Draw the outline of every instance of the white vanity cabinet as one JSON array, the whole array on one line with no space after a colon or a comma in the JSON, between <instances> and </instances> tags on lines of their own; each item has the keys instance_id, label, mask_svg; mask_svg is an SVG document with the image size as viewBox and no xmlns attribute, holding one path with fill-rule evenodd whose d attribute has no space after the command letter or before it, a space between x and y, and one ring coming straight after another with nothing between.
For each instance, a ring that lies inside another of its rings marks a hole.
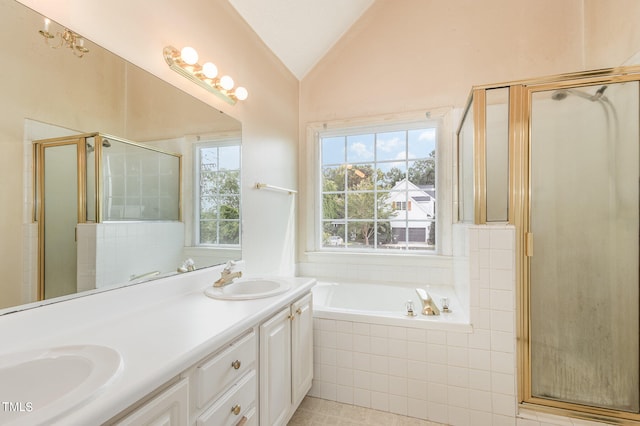
<instances>
[{"instance_id":1,"label":"white vanity cabinet","mask_svg":"<svg viewBox=\"0 0 640 426\"><path fill-rule=\"evenodd\" d=\"M188 372L191 384L191 404L190 408L192 423L198 426L229 426L241 424L248 426L252 424L257 424L256 412L257 402L257 360L258 342L255 329L251 330L200 363Z\"/></svg>"},{"instance_id":2,"label":"white vanity cabinet","mask_svg":"<svg viewBox=\"0 0 640 426\"><path fill-rule=\"evenodd\" d=\"M310 388L313 373L312 316L312 296L310 293L274 315L260 326L260 426L285 425Z\"/></svg>"}]
</instances>

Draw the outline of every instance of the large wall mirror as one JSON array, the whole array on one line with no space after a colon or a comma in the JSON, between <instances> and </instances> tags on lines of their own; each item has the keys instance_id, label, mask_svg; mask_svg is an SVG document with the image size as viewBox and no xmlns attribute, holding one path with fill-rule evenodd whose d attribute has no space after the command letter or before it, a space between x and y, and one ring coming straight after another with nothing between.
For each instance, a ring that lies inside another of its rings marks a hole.
<instances>
[{"instance_id":1,"label":"large wall mirror","mask_svg":"<svg viewBox=\"0 0 640 426\"><path fill-rule=\"evenodd\" d=\"M142 281L147 273L154 277L177 273L182 260L193 259L198 269L241 257L240 238L230 244L196 247L195 242L203 228L200 223L194 226L194 205L202 205L202 196L194 191L194 157L202 143L207 146L241 144L241 123L93 43L89 40L83 40L88 52L79 58L67 47L51 48L39 32L44 26L44 17L14 0L0 0L1 43L4 47L4 59L0 75L0 207L0 314L67 298ZM162 151L180 154L182 158L181 183L181 220L177 222L181 245L172 259L163 258L162 265L149 264L149 253L154 252L142 236L147 231L136 228L136 222L122 222L123 227L107 231L113 245L121 244L131 248L133 243L123 243L122 238L135 236L135 250L127 251L128 263L135 265L131 270L124 270L115 263L106 261L97 253L98 261L112 266L104 273L119 274L102 280L110 284L95 288L79 286L60 298L46 300L38 292L38 228L34 211L34 141L74 136L89 133L107 135ZM51 21L47 30L53 35L66 29L63 25ZM50 45L58 44L56 38L49 41Z\"/></svg>"}]
</instances>

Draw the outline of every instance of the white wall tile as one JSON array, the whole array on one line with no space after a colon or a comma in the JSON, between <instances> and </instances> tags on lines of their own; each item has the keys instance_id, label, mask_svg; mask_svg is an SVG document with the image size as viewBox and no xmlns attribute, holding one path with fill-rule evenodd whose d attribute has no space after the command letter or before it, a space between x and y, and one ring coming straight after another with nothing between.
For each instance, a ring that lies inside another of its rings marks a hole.
<instances>
[{"instance_id":1,"label":"white wall tile","mask_svg":"<svg viewBox=\"0 0 640 426\"><path fill-rule=\"evenodd\" d=\"M336 349L351 351L353 348L353 335L349 333L336 332Z\"/></svg>"},{"instance_id":2,"label":"white wall tile","mask_svg":"<svg viewBox=\"0 0 640 426\"><path fill-rule=\"evenodd\" d=\"M408 397L425 402L427 401L428 387L426 381L416 380L410 378L407 380L408 392Z\"/></svg>"},{"instance_id":3,"label":"white wall tile","mask_svg":"<svg viewBox=\"0 0 640 426\"><path fill-rule=\"evenodd\" d=\"M446 366L441 364L427 363L427 381L431 383L448 384L448 370Z\"/></svg>"},{"instance_id":4,"label":"white wall tile","mask_svg":"<svg viewBox=\"0 0 640 426\"><path fill-rule=\"evenodd\" d=\"M445 424L448 424L448 406L444 403L432 402L428 402L428 419L431 421L437 422Z\"/></svg>"},{"instance_id":5,"label":"white wall tile","mask_svg":"<svg viewBox=\"0 0 640 426\"><path fill-rule=\"evenodd\" d=\"M336 370L336 384L338 385L352 387L354 386L354 370L349 368L345 368L337 367Z\"/></svg>"},{"instance_id":6,"label":"white wall tile","mask_svg":"<svg viewBox=\"0 0 640 426\"><path fill-rule=\"evenodd\" d=\"M388 374L392 376L401 377L405 378L409 377L408 365L409 361L405 358L390 358Z\"/></svg>"},{"instance_id":7,"label":"white wall tile","mask_svg":"<svg viewBox=\"0 0 640 426\"><path fill-rule=\"evenodd\" d=\"M388 375L389 369L389 358L385 356L375 355L371 354L371 372L381 374Z\"/></svg>"},{"instance_id":8,"label":"white wall tile","mask_svg":"<svg viewBox=\"0 0 640 426\"><path fill-rule=\"evenodd\" d=\"M449 420L449 424L453 426L467 426L472 425L469 410L458 407L449 406L449 414L448 412Z\"/></svg>"},{"instance_id":9,"label":"white wall tile","mask_svg":"<svg viewBox=\"0 0 640 426\"><path fill-rule=\"evenodd\" d=\"M354 404L354 389L351 387L336 385L336 400L341 403L348 404Z\"/></svg>"},{"instance_id":10,"label":"white wall tile","mask_svg":"<svg viewBox=\"0 0 640 426\"><path fill-rule=\"evenodd\" d=\"M474 389L469 389L469 408L476 411L480 411L490 413L492 412L492 397L490 392L486 391L482 391Z\"/></svg>"},{"instance_id":11,"label":"white wall tile","mask_svg":"<svg viewBox=\"0 0 640 426\"><path fill-rule=\"evenodd\" d=\"M491 376L490 371L481 370L477 370L469 369L469 388L472 389L486 391L491 391Z\"/></svg>"},{"instance_id":12,"label":"white wall tile","mask_svg":"<svg viewBox=\"0 0 640 426\"><path fill-rule=\"evenodd\" d=\"M427 404L425 400L420 399L416 399L409 397L407 403L407 414L408 416L420 419L427 419Z\"/></svg>"},{"instance_id":13,"label":"white wall tile","mask_svg":"<svg viewBox=\"0 0 640 426\"><path fill-rule=\"evenodd\" d=\"M355 388L353 394L354 394L353 398L354 404L362 407L371 408L371 391L367 389L361 389Z\"/></svg>"},{"instance_id":14,"label":"white wall tile","mask_svg":"<svg viewBox=\"0 0 640 426\"><path fill-rule=\"evenodd\" d=\"M400 396L392 394L388 397L389 403L389 412L401 415L406 416L408 411L408 400L406 396Z\"/></svg>"},{"instance_id":15,"label":"white wall tile","mask_svg":"<svg viewBox=\"0 0 640 426\"><path fill-rule=\"evenodd\" d=\"M381 392L371 391L371 408L382 411L389 411L389 396L386 392Z\"/></svg>"},{"instance_id":16,"label":"white wall tile","mask_svg":"<svg viewBox=\"0 0 640 426\"><path fill-rule=\"evenodd\" d=\"M469 359L468 366L470 369L489 370L491 367L491 352L487 350L477 349L469 349Z\"/></svg>"},{"instance_id":17,"label":"white wall tile","mask_svg":"<svg viewBox=\"0 0 640 426\"><path fill-rule=\"evenodd\" d=\"M428 400L431 404L431 402L445 405L448 404L448 391L447 393L448 386L443 384L434 383L428 382Z\"/></svg>"},{"instance_id":18,"label":"white wall tile","mask_svg":"<svg viewBox=\"0 0 640 426\"><path fill-rule=\"evenodd\" d=\"M427 344L420 342L408 342L407 345L408 355L408 359L413 360L423 361L427 359Z\"/></svg>"}]
</instances>

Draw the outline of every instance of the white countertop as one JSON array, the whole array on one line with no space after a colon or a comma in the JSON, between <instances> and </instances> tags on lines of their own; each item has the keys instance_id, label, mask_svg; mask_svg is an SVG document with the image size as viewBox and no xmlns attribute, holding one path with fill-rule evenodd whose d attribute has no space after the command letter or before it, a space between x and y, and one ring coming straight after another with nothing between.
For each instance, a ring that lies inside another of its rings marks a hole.
<instances>
[{"instance_id":1,"label":"white countertop","mask_svg":"<svg viewBox=\"0 0 640 426\"><path fill-rule=\"evenodd\" d=\"M261 322L280 309L309 291L316 281L310 278L281 278L291 283L292 289L282 294L267 298L242 301L228 301L212 299L204 295L204 289L217 279L222 266L188 273L28 310L0 316L0 355L35 349L71 345L102 345L116 350L121 354L124 367L115 380L90 401L59 419L57 424L72 425L99 424L109 419L213 352L236 336Z\"/></svg>"}]
</instances>

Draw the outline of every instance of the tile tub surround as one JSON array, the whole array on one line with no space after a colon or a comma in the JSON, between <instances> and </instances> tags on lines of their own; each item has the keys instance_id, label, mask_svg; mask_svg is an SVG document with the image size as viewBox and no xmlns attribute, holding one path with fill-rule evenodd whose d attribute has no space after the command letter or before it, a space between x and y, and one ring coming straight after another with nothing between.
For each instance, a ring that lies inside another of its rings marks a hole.
<instances>
[{"instance_id":1,"label":"tile tub surround","mask_svg":"<svg viewBox=\"0 0 640 426\"><path fill-rule=\"evenodd\" d=\"M309 395L333 401L394 413L445 424L492 426L497 425L596 424L579 420L519 410L517 402L515 302L515 229L507 225L462 225L455 231L453 273L457 295L467 287L472 332L433 329L423 330L351 321L314 318L314 382Z\"/></svg>"}]
</instances>

